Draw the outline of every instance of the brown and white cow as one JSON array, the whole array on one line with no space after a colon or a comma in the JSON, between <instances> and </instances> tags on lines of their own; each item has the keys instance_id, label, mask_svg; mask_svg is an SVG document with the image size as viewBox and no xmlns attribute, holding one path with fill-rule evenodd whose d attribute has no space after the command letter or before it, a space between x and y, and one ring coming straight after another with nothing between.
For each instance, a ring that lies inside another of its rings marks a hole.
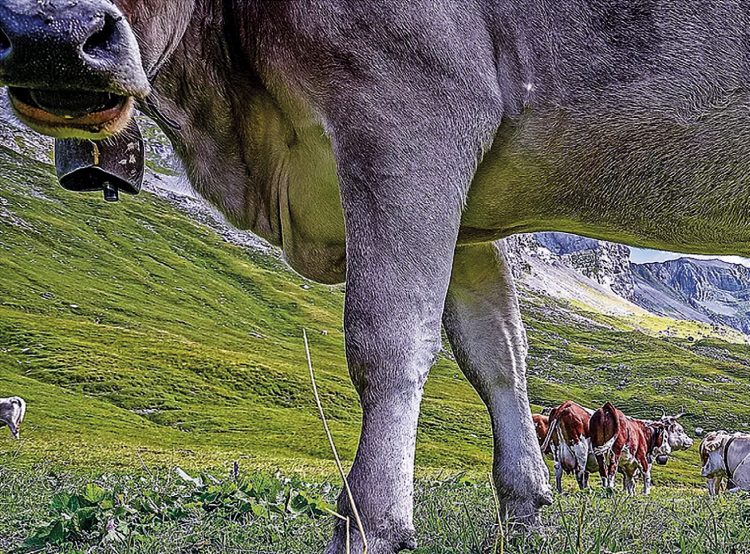
<instances>
[{"instance_id":1,"label":"brown and white cow","mask_svg":"<svg viewBox=\"0 0 750 554\"><path fill-rule=\"evenodd\" d=\"M555 471L556 487L558 492L562 492L562 479L563 473L574 473L581 490L587 486L589 473L597 470L597 464L591 449L589 433L589 421L593 410L585 408L572 401L567 401L551 411L549 417L549 429L542 447L543 453L551 449L555 463Z\"/></svg>"},{"instance_id":2,"label":"brown and white cow","mask_svg":"<svg viewBox=\"0 0 750 554\"><path fill-rule=\"evenodd\" d=\"M0 398L0 427L7 425L9 427L11 434L14 438L19 439L21 425L25 416L26 408L26 402L21 398L16 396L8 398Z\"/></svg>"},{"instance_id":3,"label":"brown and white cow","mask_svg":"<svg viewBox=\"0 0 750 554\"><path fill-rule=\"evenodd\" d=\"M680 416L663 416L659 421L641 420L629 417L609 402L592 414L589 427L592 447L597 461L603 487L613 489L618 468L623 474L625 491L630 494L635 493L634 476L639 471L643 477L643 494L649 494L651 486L651 469L654 458L661 465L666 464L671 451L691 448L693 441L685 433L683 427L676 421Z\"/></svg>"}]
</instances>

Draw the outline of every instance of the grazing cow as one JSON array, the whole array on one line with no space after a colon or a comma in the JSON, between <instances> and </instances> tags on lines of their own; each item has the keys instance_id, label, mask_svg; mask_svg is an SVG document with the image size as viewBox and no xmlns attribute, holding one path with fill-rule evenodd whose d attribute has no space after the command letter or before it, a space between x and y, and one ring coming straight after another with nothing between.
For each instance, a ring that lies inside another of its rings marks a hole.
<instances>
[{"instance_id":1,"label":"grazing cow","mask_svg":"<svg viewBox=\"0 0 750 554\"><path fill-rule=\"evenodd\" d=\"M740 433L730 434L725 431L716 431L708 434L702 443L700 450L702 465L702 476L707 479L709 494L714 495L719 493L723 481L727 479L727 491L732 492L740 490L750 490L750 435Z\"/></svg>"},{"instance_id":2,"label":"grazing cow","mask_svg":"<svg viewBox=\"0 0 750 554\"><path fill-rule=\"evenodd\" d=\"M590 446L589 429L589 421L593 411L583 407L571 401L567 401L552 410L549 416L549 431L546 439L542 446L543 452L551 448L555 462L556 489L562 493L562 479L563 473L575 473L579 488L584 489L587 485L590 472L597 470L597 463Z\"/></svg>"},{"instance_id":3,"label":"grazing cow","mask_svg":"<svg viewBox=\"0 0 750 554\"><path fill-rule=\"evenodd\" d=\"M740 0L707 3L697 0L567 0L563 6L550 0L398 0L378 2L343 0L82 0L70 1L0 0L0 84L7 85L16 115L33 129L60 138L104 139L127 128L136 103L159 123L174 145L195 190L241 228L251 230L281 248L291 266L304 275L328 283L347 280L344 321L348 366L362 406L362 430L349 481L373 554L415 546L413 523L413 475L417 424L425 380L441 344L441 319L460 366L491 412L495 451L493 470L503 513L529 521L552 498L527 399L525 369L526 341L513 282L500 239L518 232L565 231L646 247L706 254L748 254L750 241L750 106L746 32L750 3ZM346 542L345 523L339 523L329 552L343 552ZM96 161L111 143L103 141L86 147ZM340 496L339 513L353 515L346 495ZM358 533L352 531L352 552L364 549Z\"/></svg>"},{"instance_id":4,"label":"grazing cow","mask_svg":"<svg viewBox=\"0 0 750 554\"><path fill-rule=\"evenodd\" d=\"M20 431L23 420L25 416L26 408L26 403L21 397L12 397L8 398L0 398L0 427L7 425L13 438L20 439Z\"/></svg>"},{"instance_id":5,"label":"grazing cow","mask_svg":"<svg viewBox=\"0 0 750 554\"><path fill-rule=\"evenodd\" d=\"M639 471L643 479L643 493L649 495L651 484L651 467L654 459L661 465L666 464L671 451L690 448L693 441L685 434L684 430L677 420L680 416L665 416L659 421L640 420L628 417L608 402L591 416L590 425L591 444L596 458L603 486L612 490L618 469L623 473L625 490L629 495L635 492L634 474Z\"/></svg>"}]
</instances>

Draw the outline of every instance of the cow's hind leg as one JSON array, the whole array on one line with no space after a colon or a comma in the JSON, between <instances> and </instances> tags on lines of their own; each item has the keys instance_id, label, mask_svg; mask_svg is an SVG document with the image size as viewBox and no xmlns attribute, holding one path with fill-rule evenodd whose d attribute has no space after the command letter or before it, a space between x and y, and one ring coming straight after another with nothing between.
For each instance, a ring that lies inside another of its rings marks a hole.
<instances>
[{"instance_id":1,"label":"cow's hind leg","mask_svg":"<svg viewBox=\"0 0 750 554\"><path fill-rule=\"evenodd\" d=\"M604 488L608 488L607 459L607 455L596 454L595 457L597 461L597 464L602 486Z\"/></svg>"},{"instance_id":2,"label":"cow's hind leg","mask_svg":"<svg viewBox=\"0 0 750 554\"><path fill-rule=\"evenodd\" d=\"M581 490L585 489L587 485L588 475L586 471L584 470L580 470L580 469L576 471L576 477L578 485Z\"/></svg>"},{"instance_id":3,"label":"cow's hind leg","mask_svg":"<svg viewBox=\"0 0 750 554\"><path fill-rule=\"evenodd\" d=\"M613 490L615 489L617 472L618 470L618 461L613 454L612 460L609 464L607 469L608 477L608 483L607 487Z\"/></svg>"},{"instance_id":4,"label":"cow's hind leg","mask_svg":"<svg viewBox=\"0 0 750 554\"><path fill-rule=\"evenodd\" d=\"M607 489L614 490L619 460L619 456L610 450L601 455L597 453L596 457L603 488Z\"/></svg>"},{"instance_id":5,"label":"cow's hind leg","mask_svg":"<svg viewBox=\"0 0 750 554\"><path fill-rule=\"evenodd\" d=\"M635 484L633 475L627 472L623 472L623 487L626 493L631 496L635 494Z\"/></svg>"},{"instance_id":6,"label":"cow's hind leg","mask_svg":"<svg viewBox=\"0 0 750 554\"><path fill-rule=\"evenodd\" d=\"M556 489L558 493L562 493L562 479L564 471L562 464L560 460L556 460L554 464L555 476Z\"/></svg>"},{"instance_id":7,"label":"cow's hind leg","mask_svg":"<svg viewBox=\"0 0 750 554\"><path fill-rule=\"evenodd\" d=\"M518 521L534 521L539 507L551 503L551 492L548 482L548 474L536 438L527 395L525 370L526 340L511 273L505 255L504 246L501 242L493 244L460 246L456 249L451 280L446 301L443 323L460 367L487 406L491 420L494 438L493 476L500 496L502 516Z\"/></svg>"}]
</instances>

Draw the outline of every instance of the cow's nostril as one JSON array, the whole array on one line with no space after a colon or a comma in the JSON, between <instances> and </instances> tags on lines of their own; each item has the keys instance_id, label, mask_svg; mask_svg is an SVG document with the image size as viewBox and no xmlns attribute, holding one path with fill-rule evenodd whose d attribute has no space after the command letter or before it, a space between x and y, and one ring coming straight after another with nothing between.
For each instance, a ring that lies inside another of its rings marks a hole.
<instances>
[{"instance_id":1,"label":"cow's nostril","mask_svg":"<svg viewBox=\"0 0 750 554\"><path fill-rule=\"evenodd\" d=\"M106 14L103 19L103 24L102 28L95 32L87 39L82 48L84 53L91 57L95 58L99 57L103 54L109 52L117 42L118 29L117 28L117 21L113 16Z\"/></svg>"}]
</instances>

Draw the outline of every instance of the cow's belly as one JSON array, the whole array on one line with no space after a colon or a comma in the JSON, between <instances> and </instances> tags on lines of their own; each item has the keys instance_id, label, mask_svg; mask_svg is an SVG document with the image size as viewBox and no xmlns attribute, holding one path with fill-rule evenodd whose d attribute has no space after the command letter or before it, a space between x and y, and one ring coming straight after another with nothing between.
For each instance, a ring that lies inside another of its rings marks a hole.
<instances>
[{"instance_id":1,"label":"cow's belly","mask_svg":"<svg viewBox=\"0 0 750 554\"><path fill-rule=\"evenodd\" d=\"M746 121L750 103L743 101L725 109L718 115L689 122L676 122L667 109L640 114L625 110L611 109L607 118L597 114L595 108L581 109L575 113L536 113L502 124L494 142L480 164L471 185L463 215L459 239L461 243L491 241L520 232L562 231L638 246L700 254L750 254L750 143L742 133L729 134L733 121ZM280 194L280 212L284 250L291 265L306 277L325 282L340 282L345 276L344 224L331 142L314 126L291 148L279 171L285 172Z\"/></svg>"},{"instance_id":2,"label":"cow's belly","mask_svg":"<svg viewBox=\"0 0 750 554\"><path fill-rule=\"evenodd\" d=\"M721 114L685 124L671 119L668 112L650 112L642 120L631 110L613 111L608 118L596 116L594 107L572 115L563 113L533 114L502 126L491 149L487 152L473 180L462 222L461 240L465 242L490 240L521 232L553 230L570 232L632 245L695 253L718 254L748 254L750 250L750 142L729 130L736 127L736 121L746 121L750 105L744 102L725 108Z\"/></svg>"}]
</instances>

